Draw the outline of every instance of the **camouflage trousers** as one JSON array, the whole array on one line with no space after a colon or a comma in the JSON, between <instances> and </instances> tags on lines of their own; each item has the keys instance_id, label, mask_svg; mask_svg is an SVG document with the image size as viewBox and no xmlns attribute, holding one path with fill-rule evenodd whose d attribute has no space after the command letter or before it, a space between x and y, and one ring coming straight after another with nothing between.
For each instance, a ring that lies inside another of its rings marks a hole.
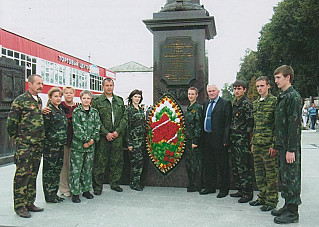
<instances>
[{"instance_id":1,"label":"camouflage trousers","mask_svg":"<svg viewBox=\"0 0 319 227\"><path fill-rule=\"evenodd\" d=\"M118 186L121 178L123 166L123 140L121 136L120 136L111 142L107 141L105 137L101 137L99 142L97 144L96 149L94 154L93 171L93 187L94 191L102 191L103 187L103 182L106 174L105 171L108 165L110 172L110 185L112 188Z\"/></svg>"},{"instance_id":2,"label":"camouflage trousers","mask_svg":"<svg viewBox=\"0 0 319 227\"><path fill-rule=\"evenodd\" d=\"M192 144L191 141L186 141L185 154L184 152L185 158L185 163L189 182L188 187L194 187L198 189L202 188L201 187L201 169L202 161L201 163L202 156L200 150L197 148L192 148Z\"/></svg>"},{"instance_id":3,"label":"camouflage trousers","mask_svg":"<svg viewBox=\"0 0 319 227\"><path fill-rule=\"evenodd\" d=\"M56 198L59 187L60 178L60 174L63 164L63 157L64 147L62 144L62 146L54 148L50 148L52 149L51 153L45 152L43 155L43 161L42 180L43 188L45 199L46 201L50 200L54 200Z\"/></svg>"},{"instance_id":4,"label":"camouflage trousers","mask_svg":"<svg viewBox=\"0 0 319 227\"><path fill-rule=\"evenodd\" d=\"M79 152L72 150L71 154L70 171L70 181L69 179L71 192L74 195L78 195L82 192L86 192L92 190L92 170L94 153L92 152Z\"/></svg>"},{"instance_id":5,"label":"camouflage trousers","mask_svg":"<svg viewBox=\"0 0 319 227\"><path fill-rule=\"evenodd\" d=\"M285 200L285 204L295 204L300 205L301 203L300 192L301 194L301 156L300 151L300 147L299 150L295 152L295 162L291 164L287 163L286 160L286 151L288 150L281 148L283 149L278 149L279 155L279 177L281 185L281 195Z\"/></svg>"},{"instance_id":6,"label":"camouflage trousers","mask_svg":"<svg viewBox=\"0 0 319 227\"><path fill-rule=\"evenodd\" d=\"M276 207L278 202L278 160L277 156L273 157L270 157L269 152L269 145L254 145L254 165L256 182L259 190L258 200L268 205Z\"/></svg>"},{"instance_id":7,"label":"camouflage trousers","mask_svg":"<svg viewBox=\"0 0 319 227\"><path fill-rule=\"evenodd\" d=\"M13 186L14 202L14 209L15 211L21 207L24 207L28 205L34 204L36 197L36 180L38 172L42 154L42 150L43 148L42 144L35 145L31 145L19 143L17 143L17 148L14 155L14 162L16 165L16 170L14 178Z\"/></svg>"},{"instance_id":8,"label":"camouflage trousers","mask_svg":"<svg viewBox=\"0 0 319 227\"><path fill-rule=\"evenodd\" d=\"M252 173L253 169L252 162L252 155L249 144L242 144L234 143L236 144L232 144L230 148L231 152L231 156L232 172L236 188L244 195L251 195L253 191L253 178Z\"/></svg>"},{"instance_id":9,"label":"camouflage trousers","mask_svg":"<svg viewBox=\"0 0 319 227\"><path fill-rule=\"evenodd\" d=\"M144 162L144 156L145 146L142 145L138 146L134 146L133 144L133 148L132 152L129 152L130 158L131 167L130 178L130 187L132 188L136 188L139 184L140 186L141 179L141 175L143 170Z\"/></svg>"}]
</instances>

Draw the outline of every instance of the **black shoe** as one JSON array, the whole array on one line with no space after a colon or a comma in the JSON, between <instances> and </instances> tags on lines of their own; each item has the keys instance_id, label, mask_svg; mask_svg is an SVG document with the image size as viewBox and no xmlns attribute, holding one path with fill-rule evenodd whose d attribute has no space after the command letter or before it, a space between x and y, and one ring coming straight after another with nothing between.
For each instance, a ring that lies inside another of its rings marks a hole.
<instances>
[{"instance_id":1,"label":"black shoe","mask_svg":"<svg viewBox=\"0 0 319 227\"><path fill-rule=\"evenodd\" d=\"M131 187L131 189L138 191L143 191L143 187L139 185L135 186L137 187Z\"/></svg>"},{"instance_id":2,"label":"black shoe","mask_svg":"<svg viewBox=\"0 0 319 227\"><path fill-rule=\"evenodd\" d=\"M26 208L28 211L35 212L41 212L45 209L43 208L38 207L33 204L26 206Z\"/></svg>"},{"instance_id":3,"label":"black shoe","mask_svg":"<svg viewBox=\"0 0 319 227\"><path fill-rule=\"evenodd\" d=\"M298 223L299 221L299 214L294 213L288 210L285 211L287 212L285 212L280 216L278 216L274 218L274 222L277 224L281 224Z\"/></svg>"},{"instance_id":4,"label":"black shoe","mask_svg":"<svg viewBox=\"0 0 319 227\"><path fill-rule=\"evenodd\" d=\"M212 193L216 193L216 189L202 189L199 193L200 195L204 195Z\"/></svg>"},{"instance_id":5,"label":"black shoe","mask_svg":"<svg viewBox=\"0 0 319 227\"><path fill-rule=\"evenodd\" d=\"M256 200L249 202L249 205L254 206L260 206L264 205L264 202L261 202L261 201L257 199L258 200Z\"/></svg>"},{"instance_id":6,"label":"black shoe","mask_svg":"<svg viewBox=\"0 0 319 227\"><path fill-rule=\"evenodd\" d=\"M262 211L271 211L276 208L275 207L275 206L268 205L264 205L259 209Z\"/></svg>"},{"instance_id":7,"label":"black shoe","mask_svg":"<svg viewBox=\"0 0 319 227\"><path fill-rule=\"evenodd\" d=\"M198 188L197 188L193 186L189 186L191 187L187 187L187 192L194 192L199 191Z\"/></svg>"},{"instance_id":8,"label":"black shoe","mask_svg":"<svg viewBox=\"0 0 319 227\"><path fill-rule=\"evenodd\" d=\"M218 193L217 198L222 198L227 196L228 194L228 192L219 192L219 195Z\"/></svg>"},{"instance_id":9,"label":"black shoe","mask_svg":"<svg viewBox=\"0 0 319 227\"><path fill-rule=\"evenodd\" d=\"M116 187L111 187L112 190L119 192L123 192L123 189L119 186L114 186Z\"/></svg>"},{"instance_id":10,"label":"black shoe","mask_svg":"<svg viewBox=\"0 0 319 227\"><path fill-rule=\"evenodd\" d=\"M72 202L75 203L80 203L81 201L79 197L79 195L72 195Z\"/></svg>"},{"instance_id":11,"label":"black shoe","mask_svg":"<svg viewBox=\"0 0 319 227\"><path fill-rule=\"evenodd\" d=\"M252 200L253 198L253 196L251 195L245 195L241 197L238 201L238 203L246 203Z\"/></svg>"},{"instance_id":12,"label":"black shoe","mask_svg":"<svg viewBox=\"0 0 319 227\"><path fill-rule=\"evenodd\" d=\"M56 195L56 200L59 202L63 202L65 199L61 197L57 196Z\"/></svg>"},{"instance_id":13,"label":"black shoe","mask_svg":"<svg viewBox=\"0 0 319 227\"><path fill-rule=\"evenodd\" d=\"M102 191L94 191L94 195L99 195L97 196L101 195Z\"/></svg>"},{"instance_id":14,"label":"black shoe","mask_svg":"<svg viewBox=\"0 0 319 227\"><path fill-rule=\"evenodd\" d=\"M31 215L27 209L28 208L22 207L20 207L20 208L16 210L16 212L20 217L25 218L30 218L31 216Z\"/></svg>"},{"instance_id":15,"label":"black shoe","mask_svg":"<svg viewBox=\"0 0 319 227\"><path fill-rule=\"evenodd\" d=\"M57 198L49 198L51 199L46 199L46 202L49 203L58 203L59 202Z\"/></svg>"},{"instance_id":16,"label":"black shoe","mask_svg":"<svg viewBox=\"0 0 319 227\"><path fill-rule=\"evenodd\" d=\"M286 204L285 206L284 206L281 208L277 210L273 210L271 211L271 215L276 216L280 216L284 213L286 212L287 208Z\"/></svg>"},{"instance_id":17,"label":"black shoe","mask_svg":"<svg viewBox=\"0 0 319 227\"><path fill-rule=\"evenodd\" d=\"M88 191L84 192L83 192L82 196L88 199L92 199L95 197Z\"/></svg>"},{"instance_id":18,"label":"black shoe","mask_svg":"<svg viewBox=\"0 0 319 227\"><path fill-rule=\"evenodd\" d=\"M243 196L241 192L237 191L239 192L233 193L232 194L231 192L230 197L242 197Z\"/></svg>"}]
</instances>

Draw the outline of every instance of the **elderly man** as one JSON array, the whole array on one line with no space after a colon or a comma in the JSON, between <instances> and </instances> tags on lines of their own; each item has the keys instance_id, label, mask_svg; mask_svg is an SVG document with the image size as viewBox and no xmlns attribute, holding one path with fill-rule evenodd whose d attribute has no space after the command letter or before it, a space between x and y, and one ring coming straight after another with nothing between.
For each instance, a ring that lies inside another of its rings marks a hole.
<instances>
[{"instance_id":1,"label":"elderly man","mask_svg":"<svg viewBox=\"0 0 319 227\"><path fill-rule=\"evenodd\" d=\"M219 96L220 91L216 85L207 85L207 91L209 99L204 103L203 108L203 147L203 180L204 186L200 193L202 195L216 192L217 180L217 167L220 174L220 191L216 198L222 198L228 195L229 189L229 183L230 179L229 174L229 157L228 153L229 137L229 133L232 109L231 108L231 102L220 97Z\"/></svg>"},{"instance_id":2,"label":"elderly man","mask_svg":"<svg viewBox=\"0 0 319 227\"><path fill-rule=\"evenodd\" d=\"M43 85L43 80L41 76L37 75L30 75L28 79L28 91L18 97L13 101L7 121L7 127L8 133L11 139L15 140L17 146L14 156L14 161L16 165L16 170L14 178L14 210L20 217L27 218L31 217L29 211L34 212L39 212L43 211L43 208L36 207L34 204L36 197L36 180L39 168L42 153L44 136L44 122L41 110L42 104L42 100L37 94L42 91Z\"/></svg>"},{"instance_id":3,"label":"elderly man","mask_svg":"<svg viewBox=\"0 0 319 227\"><path fill-rule=\"evenodd\" d=\"M123 162L123 136L125 135L128 119L126 109L122 98L113 94L114 86L114 82L112 79L106 78L103 82L104 93L92 101L92 106L98 110L102 124L100 130L100 141L98 142L94 156L93 171L93 187L95 195L101 195L103 187L103 182L105 175L106 164L108 164L110 171L110 188L118 192L122 192L124 190L118 185L122 174Z\"/></svg>"}]
</instances>

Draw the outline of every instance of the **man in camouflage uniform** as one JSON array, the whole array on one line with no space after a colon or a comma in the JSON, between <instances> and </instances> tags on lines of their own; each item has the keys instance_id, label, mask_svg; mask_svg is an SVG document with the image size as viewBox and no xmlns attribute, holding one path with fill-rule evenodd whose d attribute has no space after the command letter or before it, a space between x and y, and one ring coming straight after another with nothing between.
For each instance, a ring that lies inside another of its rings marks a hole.
<instances>
[{"instance_id":1,"label":"man in camouflage uniform","mask_svg":"<svg viewBox=\"0 0 319 227\"><path fill-rule=\"evenodd\" d=\"M253 178L252 173L253 169L252 162L252 156L250 142L251 137L253 128L253 122L252 105L250 101L245 97L245 93L247 89L246 81L238 80L233 83L233 88L236 100L233 104L231 127L231 134L230 138L231 142L231 148L230 146L231 153L232 171L234 179L235 185L238 189L238 192L230 194L231 197L242 197L237 201L240 203L245 203L250 201L253 197Z\"/></svg>"},{"instance_id":2,"label":"man in camouflage uniform","mask_svg":"<svg viewBox=\"0 0 319 227\"><path fill-rule=\"evenodd\" d=\"M187 112L185 114L185 126L186 146L185 151L186 163L185 161L189 183L187 188L187 192L192 192L199 191L201 186L201 157L202 159L201 153L198 147L201 133L202 111L202 106L197 102L198 92L197 88L191 86L188 90L188 98L190 102L187 108Z\"/></svg>"},{"instance_id":3,"label":"man in camouflage uniform","mask_svg":"<svg viewBox=\"0 0 319 227\"><path fill-rule=\"evenodd\" d=\"M122 174L123 162L123 136L125 136L127 123L127 112L122 98L113 94L114 82L112 79L106 78L103 82L104 93L93 100L92 107L96 108L99 112L100 118L102 123L100 131L100 141L98 142L94 156L93 171L93 187L95 195L100 195L102 191L106 165L108 164L110 172L110 188L121 193L124 190L118 185Z\"/></svg>"},{"instance_id":4,"label":"man in camouflage uniform","mask_svg":"<svg viewBox=\"0 0 319 227\"><path fill-rule=\"evenodd\" d=\"M279 95L275 112L275 149L278 150L279 158L279 172L281 187L281 195L285 200L285 205L281 209L272 211L272 215L278 216L274 218L274 222L280 224L294 223L299 221L298 205L301 205L300 191L301 193L301 116L302 102L299 93L295 90L291 84L294 78L294 71L290 66L284 65L276 69L274 73L275 77L275 82L282 91Z\"/></svg>"},{"instance_id":5,"label":"man in camouflage uniform","mask_svg":"<svg viewBox=\"0 0 319 227\"><path fill-rule=\"evenodd\" d=\"M128 106L127 110L128 118L127 141L127 145L129 152L131 165L130 182L130 188L134 190L141 191L143 190L143 186L141 183L141 175L143 170L144 160L144 156L146 148L145 149L146 131L146 122L144 110L139 104L143 101L142 91L135 89L130 94L128 98Z\"/></svg>"},{"instance_id":6,"label":"man in camouflage uniform","mask_svg":"<svg viewBox=\"0 0 319 227\"><path fill-rule=\"evenodd\" d=\"M40 163L42 152L44 136L44 124L41 109L42 105L42 101L38 95L38 93L42 91L43 85L43 79L38 75L31 75L28 79L28 91L18 97L13 101L7 121L7 127L8 133L11 139L15 140L17 148L14 155L14 161L16 165L16 170L14 178L14 211L21 217L27 218L31 217L29 211L36 212L43 211L43 208L36 207L34 204L36 197L36 180Z\"/></svg>"},{"instance_id":7,"label":"man in camouflage uniform","mask_svg":"<svg viewBox=\"0 0 319 227\"><path fill-rule=\"evenodd\" d=\"M275 120L274 112L277 100L269 91L270 85L268 77L263 76L256 79L256 84L257 90L260 95L260 98L256 99L253 103L254 127L253 132L252 145L251 149L254 157L254 165L256 181L259 190L258 199L249 203L252 206L262 206L260 211L269 211L275 208L278 202L278 186L277 182L278 178L278 169L276 151L274 149L274 118Z\"/></svg>"}]
</instances>

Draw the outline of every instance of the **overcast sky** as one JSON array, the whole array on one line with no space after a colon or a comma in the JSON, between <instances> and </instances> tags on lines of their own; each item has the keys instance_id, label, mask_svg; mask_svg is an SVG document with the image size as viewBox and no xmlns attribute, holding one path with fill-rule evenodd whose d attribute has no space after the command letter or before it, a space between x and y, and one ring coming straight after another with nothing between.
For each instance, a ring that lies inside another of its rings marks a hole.
<instances>
[{"instance_id":1,"label":"overcast sky","mask_svg":"<svg viewBox=\"0 0 319 227\"><path fill-rule=\"evenodd\" d=\"M161 7L165 5L166 0L121 0L117 1L105 0L16 0L0 0L0 27L53 48L87 61L90 53L92 63L108 68L114 67L130 61L135 61L149 67L153 64L153 37L141 20L152 19L154 13L159 12ZM205 42L209 60L209 82L222 87L224 83L232 83L239 69L240 60L244 55L247 48L256 50L260 30L264 24L268 23L273 13L273 8L280 0L201 0L201 2L215 19L217 35L214 39Z\"/></svg>"}]
</instances>

